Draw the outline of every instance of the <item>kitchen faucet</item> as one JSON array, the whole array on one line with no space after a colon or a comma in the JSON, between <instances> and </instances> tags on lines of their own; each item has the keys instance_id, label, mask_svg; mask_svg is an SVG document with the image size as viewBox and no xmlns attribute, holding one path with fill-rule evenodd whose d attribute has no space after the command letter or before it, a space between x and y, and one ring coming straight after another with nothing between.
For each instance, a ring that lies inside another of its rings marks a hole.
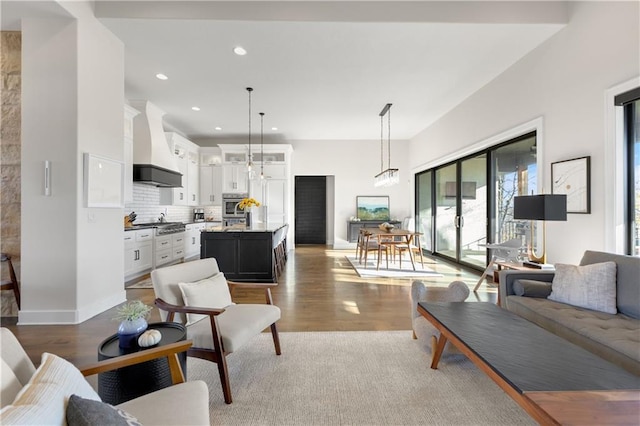
<instances>
[{"instance_id":1,"label":"kitchen faucet","mask_svg":"<svg viewBox=\"0 0 640 426\"><path fill-rule=\"evenodd\" d=\"M166 222L166 215L165 213L161 213L159 218L159 222L162 223Z\"/></svg>"}]
</instances>

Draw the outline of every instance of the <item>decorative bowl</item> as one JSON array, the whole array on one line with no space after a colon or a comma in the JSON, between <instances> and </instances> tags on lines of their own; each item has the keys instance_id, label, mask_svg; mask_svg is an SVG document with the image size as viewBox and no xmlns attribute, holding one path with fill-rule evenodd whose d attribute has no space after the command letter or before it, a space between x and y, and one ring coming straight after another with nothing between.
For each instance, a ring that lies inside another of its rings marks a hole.
<instances>
[{"instance_id":1,"label":"decorative bowl","mask_svg":"<svg viewBox=\"0 0 640 426\"><path fill-rule=\"evenodd\" d=\"M394 229L395 226L392 224L385 222L379 225L379 229L380 229L384 231L389 232Z\"/></svg>"}]
</instances>

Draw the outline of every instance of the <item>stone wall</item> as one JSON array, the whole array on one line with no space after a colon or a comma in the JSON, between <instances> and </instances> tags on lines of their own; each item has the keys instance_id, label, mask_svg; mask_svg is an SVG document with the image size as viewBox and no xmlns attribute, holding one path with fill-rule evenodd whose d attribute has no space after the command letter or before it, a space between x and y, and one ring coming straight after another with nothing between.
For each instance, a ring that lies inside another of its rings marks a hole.
<instances>
[{"instance_id":1,"label":"stone wall","mask_svg":"<svg viewBox=\"0 0 640 426\"><path fill-rule=\"evenodd\" d=\"M0 239L0 252L11 255L14 268L19 280L20 274L20 238L21 216L21 69L21 32L3 31L1 35L0 48L1 107L0 120L0 144L1 148L0 167L1 180L0 197L0 212L1 216ZM12 291L1 291L1 316L17 316L17 307ZM1 272L2 279L9 279L7 264L3 261Z\"/></svg>"}]
</instances>

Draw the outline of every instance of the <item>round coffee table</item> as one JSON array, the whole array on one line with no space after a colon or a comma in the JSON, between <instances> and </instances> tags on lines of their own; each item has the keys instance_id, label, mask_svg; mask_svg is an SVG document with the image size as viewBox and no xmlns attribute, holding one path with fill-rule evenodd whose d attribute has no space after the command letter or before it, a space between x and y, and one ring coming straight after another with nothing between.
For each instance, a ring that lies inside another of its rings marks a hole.
<instances>
[{"instance_id":1,"label":"round coffee table","mask_svg":"<svg viewBox=\"0 0 640 426\"><path fill-rule=\"evenodd\" d=\"M98 374L98 394L104 402L114 405L119 404L138 397L172 385L171 372L166 358L159 358L150 361L104 373ZM178 323L168 322L150 323L147 330L154 329L160 331L162 335L160 342L155 347L178 342L186 339L186 328ZM124 349L119 347L118 336L114 334L103 341L98 348L98 357L99 361L145 350L147 348L138 348ZM186 380L186 352L181 352L178 356Z\"/></svg>"}]
</instances>

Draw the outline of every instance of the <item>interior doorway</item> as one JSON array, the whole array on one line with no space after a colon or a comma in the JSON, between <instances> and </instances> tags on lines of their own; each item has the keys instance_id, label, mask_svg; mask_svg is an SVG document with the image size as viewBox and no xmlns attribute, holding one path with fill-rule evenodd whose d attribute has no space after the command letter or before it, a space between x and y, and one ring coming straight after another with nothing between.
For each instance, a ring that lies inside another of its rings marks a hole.
<instances>
[{"instance_id":1,"label":"interior doorway","mask_svg":"<svg viewBox=\"0 0 640 426\"><path fill-rule=\"evenodd\" d=\"M295 181L294 198L295 212L294 216L295 244L327 244L327 176L296 176Z\"/></svg>"}]
</instances>

